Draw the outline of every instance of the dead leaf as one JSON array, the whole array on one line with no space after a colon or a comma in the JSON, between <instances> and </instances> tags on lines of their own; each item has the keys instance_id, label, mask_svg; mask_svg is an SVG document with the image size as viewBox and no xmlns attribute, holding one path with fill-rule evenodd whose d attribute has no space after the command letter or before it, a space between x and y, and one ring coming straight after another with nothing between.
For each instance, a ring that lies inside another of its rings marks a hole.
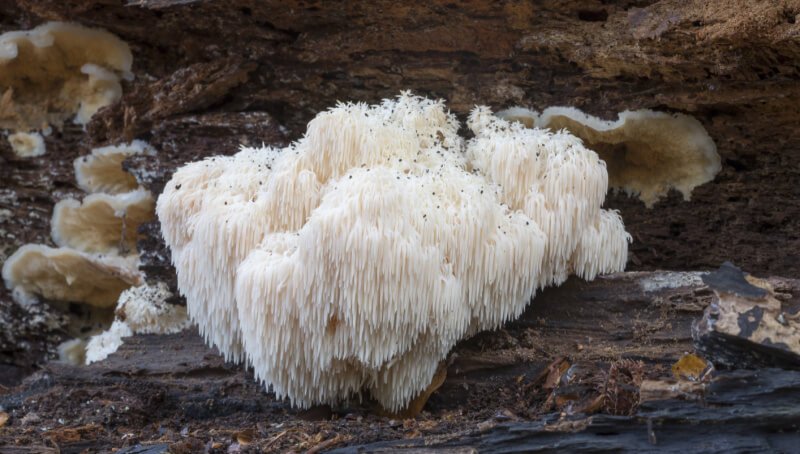
<instances>
[{"instance_id":1,"label":"dead leaf","mask_svg":"<svg viewBox=\"0 0 800 454\"><path fill-rule=\"evenodd\" d=\"M563 375L572 366L567 359L561 358L550 364L547 369L547 375L542 388L550 390L555 389L558 385Z\"/></svg>"},{"instance_id":2,"label":"dead leaf","mask_svg":"<svg viewBox=\"0 0 800 454\"><path fill-rule=\"evenodd\" d=\"M331 447L342 442L347 441L350 437L343 436L342 434L338 434L334 437L329 439L322 442L311 448L307 452L307 454L314 454L326 450Z\"/></svg>"},{"instance_id":3,"label":"dead leaf","mask_svg":"<svg viewBox=\"0 0 800 454\"><path fill-rule=\"evenodd\" d=\"M0 427L2 427L8 422L9 418L9 417L8 413L4 412L0 412Z\"/></svg>"},{"instance_id":4,"label":"dead leaf","mask_svg":"<svg viewBox=\"0 0 800 454\"><path fill-rule=\"evenodd\" d=\"M245 446L251 444L255 434L253 429L248 429L237 432L235 435L237 441L240 445Z\"/></svg>"},{"instance_id":5,"label":"dead leaf","mask_svg":"<svg viewBox=\"0 0 800 454\"><path fill-rule=\"evenodd\" d=\"M89 424L81 426L68 428L56 429L51 430L48 434L48 438L52 441L59 444L68 443L73 443L81 441L89 441L97 439L101 430L100 426L93 424Z\"/></svg>"},{"instance_id":6,"label":"dead leaf","mask_svg":"<svg viewBox=\"0 0 800 454\"><path fill-rule=\"evenodd\" d=\"M672 369L673 376L677 379L681 380L700 381L706 377L713 367L711 364L694 354L684 354L677 362L673 364Z\"/></svg>"}]
</instances>

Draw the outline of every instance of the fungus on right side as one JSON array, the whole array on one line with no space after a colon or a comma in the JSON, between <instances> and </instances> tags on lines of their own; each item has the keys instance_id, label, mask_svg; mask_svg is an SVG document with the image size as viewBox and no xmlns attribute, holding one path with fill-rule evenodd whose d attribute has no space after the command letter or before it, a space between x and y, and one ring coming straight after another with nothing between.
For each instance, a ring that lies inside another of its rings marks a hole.
<instances>
[{"instance_id":1,"label":"fungus on right side","mask_svg":"<svg viewBox=\"0 0 800 454\"><path fill-rule=\"evenodd\" d=\"M691 116L678 113L673 114L645 109L620 112L616 121L606 121L570 107L549 107L539 114L531 110L520 108L513 108L497 113L502 118L555 131L565 129L583 140L585 145L596 152L606 162L609 178L609 186L641 199L649 209L672 188L678 190L686 201L690 199L693 188L712 181L721 168L721 160L714 142L700 122Z\"/></svg>"}]
</instances>

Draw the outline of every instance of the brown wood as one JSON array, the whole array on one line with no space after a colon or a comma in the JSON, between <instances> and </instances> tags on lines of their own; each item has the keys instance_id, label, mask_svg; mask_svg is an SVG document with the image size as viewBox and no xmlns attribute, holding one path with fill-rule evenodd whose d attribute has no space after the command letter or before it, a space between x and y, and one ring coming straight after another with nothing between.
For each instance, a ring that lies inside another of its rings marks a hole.
<instances>
[{"instance_id":1,"label":"brown wood","mask_svg":"<svg viewBox=\"0 0 800 454\"><path fill-rule=\"evenodd\" d=\"M274 451L305 450L332 440L325 448L365 445L367 450L430 446L449 448L468 445L482 450L504 449L518 442L539 450L564 444L577 450L672 447L681 446L695 452L701 448L690 446L706 436L718 443L727 433L731 448L781 446L790 436L799 437L795 425L799 407L789 401L800 399L799 372L766 369L762 371L717 371L707 382L682 384L685 396L654 392L665 387L656 383L672 379L671 365L687 351L693 351L691 328L713 296L697 273L644 272L615 274L589 283L576 279L538 295L521 318L498 331L484 333L462 343L453 352L445 382L431 397L421 415L407 420L378 416L368 397L328 410L317 420L266 393L243 367L224 363L216 352L207 348L194 330L167 336L146 335L130 338L106 361L83 367L52 363L0 398L0 404L11 417L9 425L0 429L0 444L49 447L55 442L64 453L87 448L103 450L149 445L177 451L220 443L223 450L237 442L237 434L247 431L252 448ZM800 280L782 279L786 293L800 295ZM647 398L638 403L640 380L646 380ZM625 373L640 374L639 380L625 384ZM656 435L655 446L648 439L648 429ZM752 444L745 443L744 434L753 435ZM633 408L624 401L634 397ZM697 427L714 423L714 429ZM617 435L601 438L602 432Z\"/></svg>"}]
</instances>

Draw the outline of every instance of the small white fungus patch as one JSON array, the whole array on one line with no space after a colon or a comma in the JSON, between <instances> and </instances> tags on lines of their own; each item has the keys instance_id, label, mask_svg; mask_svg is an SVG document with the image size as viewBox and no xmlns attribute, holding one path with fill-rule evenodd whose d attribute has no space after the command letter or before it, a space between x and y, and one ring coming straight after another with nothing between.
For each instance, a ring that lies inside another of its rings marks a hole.
<instances>
[{"instance_id":1,"label":"small white fungus patch","mask_svg":"<svg viewBox=\"0 0 800 454\"><path fill-rule=\"evenodd\" d=\"M116 351L124 343L124 338L137 334L167 334L179 332L190 326L185 307L166 303L173 295L162 281L154 285L145 284L125 290L120 296L116 311L116 319L108 330L91 338L88 344L86 358L87 364L105 359L110 354Z\"/></svg>"},{"instance_id":2,"label":"small white fungus patch","mask_svg":"<svg viewBox=\"0 0 800 454\"><path fill-rule=\"evenodd\" d=\"M115 352L124 343L123 338L134 335L129 326L124 321L115 320L109 329L100 334L91 337L86 345L85 360L85 364L89 364L103 360L109 355Z\"/></svg>"},{"instance_id":3,"label":"small white fungus patch","mask_svg":"<svg viewBox=\"0 0 800 454\"><path fill-rule=\"evenodd\" d=\"M85 340L79 339L71 339L58 345L57 349L58 357L58 361L74 365L81 365L85 363L87 342Z\"/></svg>"},{"instance_id":4,"label":"small white fungus patch","mask_svg":"<svg viewBox=\"0 0 800 454\"><path fill-rule=\"evenodd\" d=\"M663 289L669 289L694 286L703 284L701 276L705 273L699 272L679 272L663 271L654 273L650 277L641 279L640 284L642 290L646 293L656 292Z\"/></svg>"},{"instance_id":5,"label":"small white fungus patch","mask_svg":"<svg viewBox=\"0 0 800 454\"><path fill-rule=\"evenodd\" d=\"M9 134L7 138L10 145L13 151L17 156L25 158L40 156L46 154L46 149L43 137L39 133L35 132L26 133L24 132L19 132L17 133Z\"/></svg>"}]
</instances>

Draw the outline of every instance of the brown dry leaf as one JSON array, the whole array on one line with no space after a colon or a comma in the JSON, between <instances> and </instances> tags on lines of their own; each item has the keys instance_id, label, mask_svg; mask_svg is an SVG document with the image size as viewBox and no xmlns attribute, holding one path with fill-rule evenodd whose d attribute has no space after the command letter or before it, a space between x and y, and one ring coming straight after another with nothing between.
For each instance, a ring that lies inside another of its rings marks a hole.
<instances>
[{"instance_id":1,"label":"brown dry leaf","mask_svg":"<svg viewBox=\"0 0 800 454\"><path fill-rule=\"evenodd\" d=\"M246 446L252 443L255 433L253 429L246 429L235 433L235 437L238 443L243 446Z\"/></svg>"},{"instance_id":2,"label":"brown dry leaf","mask_svg":"<svg viewBox=\"0 0 800 454\"><path fill-rule=\"evenodd\" d=\"M626 359L614 361L610 366L601 392L603 398L600 402L603 411L609 414L621 416L633 415L638 408L640 399L639 391L644 375L644 362Z\"/></svg>"},{"instance_id":3,"label":"brown dry leaf","mask_svg":"<svg viewBox=\"0 0 800 454\"><path fill-rule=\"evenodd\" d=\"M326 440L318 443L307 451L307 454L314 454L328 449L335 445L348 440L351 437L343 436L342 434L338 434L332 438Z\"/></svg>"},{"instance_id":4,"label":"brown dry leaf","mask_svg":"<svg viewBox=\"0 0 800 454\"><path fill-rule=\"evenodd\" d=\"M547 375L544 383L543 388L548 390L555 389L560 381L563 374L572 366L566 358L560 358L549 365L547 369Z\"/></svg>"},{"instance_id":5,"label":"brown dry leaf","mask_svg":"<svg viewBox=\"0 0 800 454\"><path fill-rule=\"evenodd\" d=\"M438 423L434 420L426 420L422 421L419 421L417 425L417 429L428 431L426 430L431 430L437 427Z\"/></svg>"},{"instance_id":6,"label":"brown dry leaf","mask_svg":"<svg viewBox=\"0 0 800 454\"><path fill-rule=\"evenodd\" d=\"M682 380L699 381L705 377L711 366L707 361L694 354L684 354L677 362L673 364L672 369L673 376L677 379Z\"/></svg>"},{"instance_id":7,"label":"brown dry leaf","mask_svg":"<svg viewBox=\"0 0 800 454\"><path fill-rule=\"evenodd\" d=\"M0 412L0 427L2 427L8 422L9 418L9 417L8 413L4 412Z\"/></svg>"},{"instance_id":8,"label":"brown dry leaf","mask_svg":"<svg viewBox=\"0 0 800 454\"><path fill-rule=\"evenodd\" d=\"M576 411L576 413L592 414L598 412L603 409L605 402L606 396L602 394L597 396L593 399L591 401L587 402L585 407L580 409L580 411Z\"/></svg>"},{"instance_id":9,"label":"brown dry leaf","mask_svg":"<svg viewBox=\"0 0 800 454\"><path fill-rule=\"evenodd\" d=\"M100 431L100 426L93 424L89 424L83 426L59 429L55 429L49 432L48 437L52 441L58 444L67 443L72 443L80 441L87 441L97 439Z\"/></svg>"},{"instance_id":10,"label":"brown dry leaf","mask_svg":"<svg viewBox=\"0 0 800 454\"><path fill-rule=\"evenodd\" d=\"M560 420L552 424L543 426L546 432L579 432L584 430L592 423L592 417L579 420Z\"/></svg>"}]
</instances>

